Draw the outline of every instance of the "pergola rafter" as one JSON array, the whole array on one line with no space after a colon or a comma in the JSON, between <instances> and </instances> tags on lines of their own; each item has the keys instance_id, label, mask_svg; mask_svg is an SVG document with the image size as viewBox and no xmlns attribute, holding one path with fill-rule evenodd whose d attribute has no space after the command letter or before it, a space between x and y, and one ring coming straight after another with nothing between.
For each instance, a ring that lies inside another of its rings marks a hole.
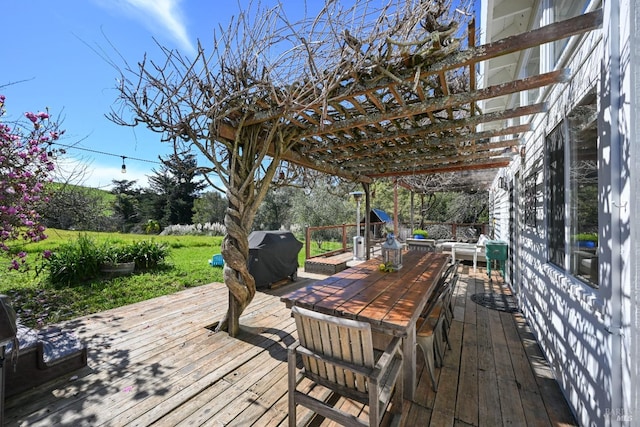
<instances>
[{"instance_id":1,"label":"pergola rafter","mask_svg":"<svg viewBox=\"0 0 640 427\"><path fill-rule=\"evenodd\" d=\"M563 69L519 79L480 89L475 88L475 63L593 30L602 25L602 10L596 11L482 46L472 46L465 50L454 52L438 61L428 64L410 56L404 63L389 65L386 69L379 65L348 76L319 102L289 112L286 119L296 131L297 142L283 159L302 166L355 181L368 182L375 177L438 174L462 170L481 170L504 167L509 163L504 151L518 152L508 149L518 145L520 136L531 128L520 119L546 111L545 103L528 105L482 114L475 105L479 101L567 82L570 70ZM283 114L283 108L264 108L245 120L245 125L267 124ZM500 121L505 123L494 130L475 132L477 125ZM231 126L219 134L220 139L234 137L235 132ZM435 49L447 47L436 44Z\"/></svg>"}]
</instances>

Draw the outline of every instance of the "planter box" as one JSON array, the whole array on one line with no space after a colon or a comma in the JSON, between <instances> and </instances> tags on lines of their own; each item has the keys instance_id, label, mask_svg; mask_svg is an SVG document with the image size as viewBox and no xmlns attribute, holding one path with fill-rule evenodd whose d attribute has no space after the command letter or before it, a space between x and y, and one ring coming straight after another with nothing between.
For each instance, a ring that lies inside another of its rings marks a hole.
<instances>
[{"instance_id":1,"label":"planter box","mask_svg":"<svg viewBox=\"0 0 640 427\"><path fill-rule=\"evenodd\" d=\"M130 274L134 271L135 267L135 262L127 262L123 263L105 263L100 266L100 272L111 275L126 275Z\"/></svg>"},{"instance_id":2,"label":"planter box","mask_svg":"<svg viewBox=\"0 0 640 427\"><path fill-rule=\"evenodd\" d=\"M429 252L435 252L436 247L435 244L436 243L434 239L427 239L421 236L421 238L407 238L406 241L409 250L413 250Z\"/></svg>"}]
</instances>

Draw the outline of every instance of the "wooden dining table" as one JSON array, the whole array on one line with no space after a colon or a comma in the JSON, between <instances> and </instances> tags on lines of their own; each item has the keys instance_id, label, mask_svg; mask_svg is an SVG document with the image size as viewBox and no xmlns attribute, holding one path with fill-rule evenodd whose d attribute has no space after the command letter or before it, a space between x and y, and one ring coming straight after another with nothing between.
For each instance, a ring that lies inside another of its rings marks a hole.
<instances>
[{"instance_id":1,"label":"wooden dining table","mask_svg":"<svg viewBox=\"0 0 640 427\"><path fill-rule=\"evenodd\" d=\"M373 332L385 336L398 336L403 338L403 349L404 365L403 370L405 398L413 400L416 387L416 322L449 262L448 254L417 251L408 251L403 254L403 266L399 271L385 272L379 270L381 259L377 257L347 269L282 296L281 299L289 308L294 305L326 314L370 323Z\"/></svg>"}]
</instances>

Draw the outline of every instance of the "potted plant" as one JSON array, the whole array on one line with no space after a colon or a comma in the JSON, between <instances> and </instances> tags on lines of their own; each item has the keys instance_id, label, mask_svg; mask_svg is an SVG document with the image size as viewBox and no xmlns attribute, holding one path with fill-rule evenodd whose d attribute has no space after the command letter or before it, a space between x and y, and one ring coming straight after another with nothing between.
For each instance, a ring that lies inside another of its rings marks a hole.
<instances>
[{"instance_id":1,"label":"potted plant","mask_svg":"<svg viewBox=\"0 0 640 427\"><path fill-rule=\"evenodd\" d=\"M135 268L135 261L132 253L128 249L127 247L121 246L115 246L108 243L105 243L100 252L100 272L113 275L124 275L132 273Z\"/></svg>"},{"instance_id":2,"label":"potted plant","mask_svg":"<svg viewBox=\"0 0 640 427\"><path fill-rule=\"evenodd\" d=\"M426 239L428 236L428 232L424 230L420 229L417 229L413 231L413 238L416 239Z\"/></svg>"},{"instance_id":3,"label":"potted plant","mask_svg":"<svg viewBox=\"0 0 640 427\"><path fill-rule=\"evenodd\" d=\"M574 235L574 240L579 248L596 248L598 241L598 237L597 233L581 233Z\"/></svg>"}]
</instances>

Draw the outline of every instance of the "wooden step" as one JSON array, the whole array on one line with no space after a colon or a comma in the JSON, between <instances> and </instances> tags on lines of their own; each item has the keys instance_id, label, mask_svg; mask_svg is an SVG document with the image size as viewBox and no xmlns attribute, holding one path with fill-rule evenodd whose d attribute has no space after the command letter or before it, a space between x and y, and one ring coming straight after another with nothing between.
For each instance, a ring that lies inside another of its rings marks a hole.
<instances>
[{"instance_id":1,"label":"wooden step","mask_svg":"<svg viewBox=\"0 0 640 427\"><path fill-rule=\"evenodd\" d=\"M348 268L347 262L353 259L353 253L341 253L341 254L325 257L318 257L310 258L305 261L305 272L319 274L332 275Z\"/></svg>"}]
</instances>

